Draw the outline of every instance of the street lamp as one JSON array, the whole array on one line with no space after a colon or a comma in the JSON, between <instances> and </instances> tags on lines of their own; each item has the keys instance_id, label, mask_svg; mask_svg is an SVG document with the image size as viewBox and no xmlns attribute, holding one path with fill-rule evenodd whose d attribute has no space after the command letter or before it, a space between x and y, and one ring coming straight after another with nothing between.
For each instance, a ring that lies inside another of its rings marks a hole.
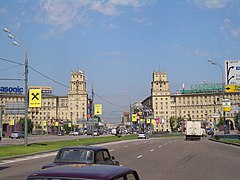
<instances>
[{"instance_id":1,"label":"street lamp","mask_svg":"<svg viewBox=\"0 0 240 180\"><path fill-rule=\"evenodd\" d=\"M208 59L208 62L213 65L219 66L221 68L222 74L222 93L223 101L224 103L225 89L224 74L223 67L222 65L218 63L213 61L210 59ZM226 133L226 115L224 110L223 112L224 126L224 136Z\"/></svg>"},{"instance_id":2,"label":"street lamp","mask_svg":"<svg viewBox=\"0 0 240 180\"><path fill-rule=\"evenodd\" d=\"M13 43L13 45L18 46L23 48L25 52L25 80L24 78L25 84L25 94L24 98L25 108L24 114L25 120L25 132L24 145L27 146L28 144L28 126L27 122L28 110L28 50L23 40L22 40L18 37L15 35L11 33L9 29L5 27L3 30L4 32L8 33L8 37L15 40L11 43Z\"/></svg>"}]
</instances>

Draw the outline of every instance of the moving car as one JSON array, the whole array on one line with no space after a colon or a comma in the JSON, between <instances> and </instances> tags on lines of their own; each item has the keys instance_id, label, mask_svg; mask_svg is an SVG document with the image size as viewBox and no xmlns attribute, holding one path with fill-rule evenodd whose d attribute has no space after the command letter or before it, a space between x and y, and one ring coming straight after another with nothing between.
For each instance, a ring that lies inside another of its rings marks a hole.
<instances>
[{"instance_id":1,"label":"moving car","mask_svg":"<svg viewBox=\"0 0 240 180\"><path fill-rule=\"evenodd\" d=\"M45 169L31 173L26 179L27 180L44 180L48 179L51 180L55 179L60 180L84 180L82 179L101 180L139 180L139 178L138 173L134 170L127 167L121 166L106 165L86 164L74 164L70 165L67 165L54 167L46 169Z\"/></svg>"},{"instance_id":2,"label":"moving car","mask_svg":"<svg viewBox=\"0 0 240 180\"><path fill-rule=\"evenodd\" d=\"M148 133L146 132L139 132L138 135L138 139L148 139L149 137Z\"/></svg>"},{"instance_id":3,"label":"moving car","mask_svg":"<svg viewBox=\"0 0 240 180\"><path fill-rule=\"evenodd\" d=\"M206 130L208 135L212 135L213 133L213 132L212 128L207 128Z\"/></svg>"},{"instance_id":4,"label":"moving car","mask_svg":"<svg viewBox=\"0 0 240 180\"><path fill-rule=\"evenodd\" d=\"M19 132L15 131L11 133L9 137L9 138L13 139L14 138L18 139L26 137L25 136L24 132L18 131Z\"/></svg>"},{"instance_id":5,"label":"moving car","mask_svg":"<svg viewBox=\"0 0 240 180\"><path fill-rule=\"evenodd\" d=\"M69 164L102 164L115 165L119 166L119 162L114 160L116 159L112 156L111 156L108 149L104 147L96 146L78 146L74 147L65 147L60 149L57 154L53 163L45 165L41 168L43 169L51 167Z\"/></svg>"}]
</instances>

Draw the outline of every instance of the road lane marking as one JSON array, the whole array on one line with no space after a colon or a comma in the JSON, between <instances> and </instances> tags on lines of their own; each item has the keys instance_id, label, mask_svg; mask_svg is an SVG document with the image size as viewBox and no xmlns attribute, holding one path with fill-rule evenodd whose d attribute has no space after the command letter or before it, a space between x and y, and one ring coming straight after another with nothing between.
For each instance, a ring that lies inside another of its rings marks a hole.
<instances>
[{"instance_id":1,"label":"road lane marking","mask_svg":"<svg viewBox=\"0 0 240 180\"><path fill-rule=\"evenodd\" d=\"M155 149L151 149L150 152L153 152L154 150Z\"/></svg>"},{"instance_id":2,"label":"road lane marking","mask_svg":"<svg viewBox=\"0 0 240 180\"><path fill-rule=\"evenodd\" d=\"M129 146L124 146L126 148Z\"/></svg>"},{"instance_id":3,"label":"road lane marking","mask_svg":"<svg viewBox=\"0 0 240 180\"><path fill-rule=\"evenodd\" d=\"M163 146L159 145L159 148Z\"/></svg>"},{"instance_id":4,"label":"road lane marking","mask_svg":"<svg viewBox=\"0 0 240 180\"><path fill-rule=\"evenodd\" d=\"M110 149L109 152L115 151L114 150L114 149Z\"/></svg>"},{"instance_id":5,"label":"road lane marking","mask_svg":"<svg viewBox=\"0 0 240 180\"><path fill-rule=\"evenodd\" d=\"M23 161L34 159L36 159L46 157L52 156L57 154L57 152L51 152L53 153L49 153L38 155L23 157L21 157L9 160L3 160L0 162L0 166L1 165L12 163Z\"/></svg>"},{"instance_id":6,"label":"road lane marking","mask_svg":"<svg viewBox=\"0 0 240 180\"><path fill-rule=\"evenodd\" d=\"M142 156L143 155L139 155L138 157L137 155L137 159L141 158Z\"/></svg>"},{"instance_id":7,"label":"road lane marking","mask_svg":"<svg viewBox=\"0 0 240 180\"><path fill-rule=\"evenodd\" d=\"M167 144L169 143L165 143L165 147Z\"/></svg>"}]
</instances>

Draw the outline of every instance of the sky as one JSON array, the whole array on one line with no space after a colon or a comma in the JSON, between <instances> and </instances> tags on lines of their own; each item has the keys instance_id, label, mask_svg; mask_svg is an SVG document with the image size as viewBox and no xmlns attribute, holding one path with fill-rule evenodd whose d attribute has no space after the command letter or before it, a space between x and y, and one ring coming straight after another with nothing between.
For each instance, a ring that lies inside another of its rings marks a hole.
<instances>
[{"instance_id":1,"label":"sky","mask_svg":"<svg viewBox=\"0 0 240 180\"><path fill-rule=\"evenodd\" d=\"M239 60L240 54L240 1L236 0L38 0L16 0L12 1L6 0L0 0L0 82L1 86L19 86L24 87L24 81L6 80L2 79L24 79L24 66L15 63L23 64L26 50L28 55L29 65L29 85L52 86L54 95L67 96L72 71L83 70L87 79L87 91L91 97L92 87L95 93L94 102L103 106L102 119L109 123L115 123L120 121L122 111L129 111L129 105L135 101L142 101L151 95L152 72L157 71L166 71L172 94L182 89L183 83L186 90L193 84L200 84L204 82L215 83L221 83L222 74L220 67L211 65L207 62L208 58L224 66L224 60ZM12 39L8 38L6 33L1 30L6 27L24 44L25 48L17 47L12 45Z\"/></svg>"}]
</instances>

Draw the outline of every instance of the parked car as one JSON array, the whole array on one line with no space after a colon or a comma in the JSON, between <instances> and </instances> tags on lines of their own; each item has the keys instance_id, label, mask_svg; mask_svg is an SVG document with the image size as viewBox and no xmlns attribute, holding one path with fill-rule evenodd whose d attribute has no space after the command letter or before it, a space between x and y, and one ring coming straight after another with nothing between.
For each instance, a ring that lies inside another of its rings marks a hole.
<instances>
[{"instance_id":1,"label":"parked car","mask_svg":"<svg viewBox=\"0 0 240 180\"><path fill-rule=\"evenodd\" d=\"M58 132L57 136L64 136L64 131L59 131L61 132Z\"/></svg>"},{"instance_id":2,"label":"parked car","mask_svg":"<svg viewBox=\"0 0 240 180\"><path fill-rule=\"evenodd\" d=\"M149 134L146 132L139 132L138 135L138 139L149 139Z\"/></svg>"},{"instance_id":3,"label":"parked car","mask_svg":"<svg viewBox=\"0 0 240 180\"><path fill-rule=\"evenodd\" d=\"M78 180L88 179L95 180L122 180L120 179L129 180L139 180L138 172L134 170L127 167L121 166L105 165L87 164L83 164L79 165L73 164L75 165L67 165L54 167L46 169L45 169L31 173L26 179L27 180L44 180L48 179L67 180L73 180L71 179Z\"/></svg>"},{"instance_id":4,"label":"parked car","mask_svg":"<svg viewBox=\"0 0 240 180\"><path fill-rule=\"evenodd\" d=\"M65 147L60 149L57 154L53 163L45 165L41 168L43 169L56 166L70 164L102 164L115 165L119 165L119 162L115 160L114 156L111 156L109 151L107 148L98 146L78 146L74 147Z\"/></svg>"},{"instance_id":5,"label":"parked car","mask_svg":"<svg viewBox=\"0 0 240 180\"><path fill-rule=\"evenodd\" d=\"M9 137L13 139L14 138L18 139L22 138L26 137L25 136L24 132L18 131L19 132L16 131L14 132L12 132Z\"/></svg>"},{"instance_id":6,"label":"parked car","mask_svg":"<svg viewBox=\"0 0 240 180\"><path fill-rule=\"evenodd\" d=\"M95 136L99 136L99 132L98 131L94 131L93 134Z\"/></svg>"},{"instance_id":7,"label":"parked car","mask_svg":"<svg viewBox=\"0 0 240 180\"><path fill-rule=\"evenodd\" d=\"M212 128L207 128L206 130L208 135L212 135L213 133L213 132Z\"/></svg>"}]
</instances>

